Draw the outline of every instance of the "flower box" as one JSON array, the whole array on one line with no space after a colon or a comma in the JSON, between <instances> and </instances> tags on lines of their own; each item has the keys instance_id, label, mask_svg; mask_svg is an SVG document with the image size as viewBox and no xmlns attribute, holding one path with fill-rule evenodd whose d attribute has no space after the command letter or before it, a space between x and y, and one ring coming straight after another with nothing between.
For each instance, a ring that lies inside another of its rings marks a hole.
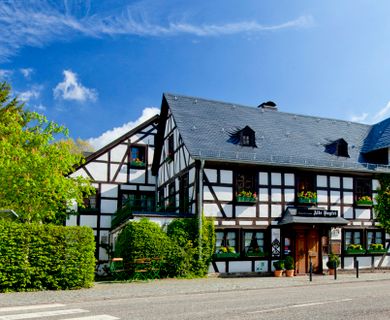
<instances>
[{"instance_id":1,"label":"flower box","mask_svg":"<svg viewBox=\"0 0 390 320\"><path fill-rule=\"evenodd\" d=\"M352 255L365 254L366 252L366 250L364 249L347 249L343 252L345 252L345 254Z\"/></svg>"},{"instance_id":2,"label":"flower box","mask_svg":"<svg viewBox=\"0 0 390 320\"><path fill-rule=\"evenodd\" d=\"M216 253L212 256L217 259L224 258L238 258L240 255L240 253L226 252L222 252L224 253Z\"/></svg>"},{"instance_id":3,"label":"flower box","mask_svg":"<svg viewBox=\"0 0 390 320\"><path fill-rule=\"evenodd\" d=\"M257 198L251 197L237 196L236 199L237 202L256 202L257 200Z\"/></svg>"},{"instance_id":4,"label":"flower box","mask_svg":"<svg viewBox=\"0 0 390 320\"><path fill-rule=\"evenodd\" d=\"M130 166L134 168L145 168L145 163L141 161L131 161Z\"/></svg>"},{"instance_id":5,"label":"flower box","mask_svg":"<svg viewBox=\"0 0 390 320\"><path fill-rule=\"evenodd\" d=\"M317 198L312 198L298 197L298 203L303 204L316 204L317 202Z\"/></svg>"},{"instance_id":6,"label":"flower box","mask_svg":"<svg viewBox=\"0 0 390 320\"><path fill-rule=\"evenodd\" d=\"M387 252L387 250L385 249L368 249L367 252L369 254L382 254Z\"/></svg>"},{"instance_id":7,"label":"flower box","mask_svg":"<svg viewBox=\"0 0 390 320\"><path fill-rule=\"evenodd\" d=\"M358 200L357 202L356 200L356 205L362 207L371 207L373 205L373 201L363 200Z\"/></svg>"},{"instance_id":8,"label":"flower box","mask_svg":"<svg viewBox=\"0 0 390 320\"><path fill-rule=\"evenodd\" d=\"M245 254L247 258L248 257L265 257L269 255L265 252L259 251L258 252L252 251L253 252L248 252Z\"/></svg>"}]
</instances>

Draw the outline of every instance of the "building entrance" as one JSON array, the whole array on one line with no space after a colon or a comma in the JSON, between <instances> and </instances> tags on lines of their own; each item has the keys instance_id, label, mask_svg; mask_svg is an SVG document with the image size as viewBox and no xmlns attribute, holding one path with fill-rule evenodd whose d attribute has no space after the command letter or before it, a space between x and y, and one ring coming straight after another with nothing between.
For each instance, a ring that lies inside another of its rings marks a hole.
<instances>
[{"instance_id":1,"label":"building entrance","mask_svg":"<svg viewBox=\"0 0 390 320\"><path fill-rule=\"evenodd\" d=\"M313 265L313 272L319 272L321 268L320 257L320 240L319 231L317 227L312 229L297 229L295 233L295 248L294 252L296 264L296 274L304 274L309 272L310 257Z\"/></svg>"}]
</instances>

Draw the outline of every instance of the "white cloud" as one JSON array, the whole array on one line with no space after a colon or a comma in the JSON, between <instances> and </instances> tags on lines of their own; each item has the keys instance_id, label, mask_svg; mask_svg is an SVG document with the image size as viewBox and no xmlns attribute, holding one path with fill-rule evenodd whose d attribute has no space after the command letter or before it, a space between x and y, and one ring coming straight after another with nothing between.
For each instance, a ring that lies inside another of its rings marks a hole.
<instances>
[{"instance_id":1,"label":"white cloud","mask_svg":"<svg viewBox=\"0 0 390 320\"><path fill-rule=\"evenodd\" d=\"M351 121L364 123L373 124L377 123L389 117L390 117L390 100L385 106L375 113L374 114L364 113L360 115L354 115L350 117Z\"/></svg>"},{"instance_id":2,"label":"white cloud","mask_svg":"<svg viewBox=\"0 0 390 320\"><path fill-rule=\"evenodd\" d=\"M90 89L85 87L79 82L77 78L77 74L69 70L63 70L64 78L63 82L58 83L56 87L53 90L53 94L55 99L61 98L65 100L73 100L83 102L89 100L96 101L97 97L97 93L95 89Z\"/></svg>"},{"instance_id":3,"label":"white cloud","mask_svg":"<svg viewBox=\"0 0 390 320\"><path fill-rule=\"evenodd\" d=\"M32 68L20 68L19 70L26 79L29 79L31 75L34 71Z\"/></svg>"},{"instance_id":4,"label":"white cloud","mask_svg":"<svg viewBox=\"0 0 390 320\"><path fill-rule=\"evenodd\" d=\"M79 2L69 6L67 1L62 4L58 2L39 1L26 6L23 1L0 1L0 28L2 32L0 39L0 60L6 61L20 49L25 46L41 47L54 41L69 40L70 37L79 36L95 37L121 35L154 36L154 37L187 34L201 37L231 35L245 33L260 33L292 28L303 28L312 26L314 22L313 18L309 15L302 16L292 20L272 25L264 25L256 21L242 21L233 23L217 24L195 24L186 22L171 21L164 25L153 23L149 21L137 6L128 6L123 9L100 12L91 12L88 2Z\"/></svg>"},{"instance_id":5,"label":"white cloud","mask_svg":"<svg viewBox=\"0 0 390 320\"><path fill-rule=\"evenodd\" d=\"M159 109L151 107L144 109L141 116L136 120L125 124L120 127L114 128L105 132L97 138L91 138L87 141L97 150L103 147L114 140L118 138L129 131L133 128L144 122L152 117L157 114L159 114Z\"/></svg>"},{"instance_id":6,"label":"white cloud","mask_svg":"<svg viewBox=\"0 0 390 320\"><path fill-rule=\"evenodd\" d=\"M2 69L0 69L0 80L8 79L12 76L13 72L12 70Z\"/></svg>"},{"instance_id":7,"label":"white cloud","mask_svg":"<svg viewBox=\"0 0 390 320\"><path fill-rule=\"evenodd\" d=\"M27 102L32 99L38 99L43 88L43 86L37 85L33 85L30 89L22 92L18 92L17 94L19 99L24 102Z\"/></svg>"},{"instance_id":8,"label":"white cloud","mask_svg":"<svg viewBox=\"0 0 390 320\"><path fill-rule=\"evenodd\" d=\"M368 117L368 113L364 113L360 115L355 115L351 116L350 120L353 122L359 122L363 123Z\"/></svg>"},{"instance_id":9,"label":"white cloud","mask_svg":"<svg viewBox=\"0 0 390 320\"><path fill-rule=\"evenodd\" d=\"M32 109L36 111L41 112L46 111L47 108L43 105L41 104L36 105L32 106Z\"/></svg>"}]
</instances>

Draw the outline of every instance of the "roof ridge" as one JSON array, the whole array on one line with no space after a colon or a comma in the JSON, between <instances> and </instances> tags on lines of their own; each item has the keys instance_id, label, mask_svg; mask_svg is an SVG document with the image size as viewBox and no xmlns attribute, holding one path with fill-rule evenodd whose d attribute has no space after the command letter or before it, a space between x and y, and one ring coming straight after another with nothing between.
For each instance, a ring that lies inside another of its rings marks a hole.
<instances>
[{"instance_id":1,"label":"roof ridge","mask_svg":"<svg viewBox=\"0 0 390 320\"><path fill-rule=\"evenodd\" d=\"M263 112L275 112L279 114L289 115L294 116L305 118L317 119L331 121L335 121L340 123L344 123L358 125L369 128L377 124L366 124L358 122L340 119L326 117L320 116L308 115L297 113L288 112L282 111L266 110ZM232 106L245 108L249 109L258 110L258 108L253 106L249 106L237 103L229 102L213 99L198 97L180 94L177 94L168 92L164 92L163 95L166 96L180 97L197 100L201 100L214 103L218 103L226 105L230 105ZM384 121L387 119L383 120Z\"/></svg>"}]
</instances>

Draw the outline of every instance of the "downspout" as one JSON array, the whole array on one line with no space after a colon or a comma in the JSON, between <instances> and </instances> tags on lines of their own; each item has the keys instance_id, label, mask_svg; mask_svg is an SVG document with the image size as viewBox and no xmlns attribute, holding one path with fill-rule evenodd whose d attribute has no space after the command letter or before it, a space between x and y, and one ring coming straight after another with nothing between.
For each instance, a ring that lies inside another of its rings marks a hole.
<instances>
[{"instance_id":1,"label":"downspout","mask_svg":"<svg viewBox=\"0 0 390 320\"><path fill-rule=\"evenodd\" d=\"M198 236L199 258L197 259L201 260L202 258L202 226L203 206L203 173L205 162L204 160L200 160L200 166L198 180L198 187L199 185L198 192L198 213L197 211L198 217Z\"/></svg>"}]
</instances>

